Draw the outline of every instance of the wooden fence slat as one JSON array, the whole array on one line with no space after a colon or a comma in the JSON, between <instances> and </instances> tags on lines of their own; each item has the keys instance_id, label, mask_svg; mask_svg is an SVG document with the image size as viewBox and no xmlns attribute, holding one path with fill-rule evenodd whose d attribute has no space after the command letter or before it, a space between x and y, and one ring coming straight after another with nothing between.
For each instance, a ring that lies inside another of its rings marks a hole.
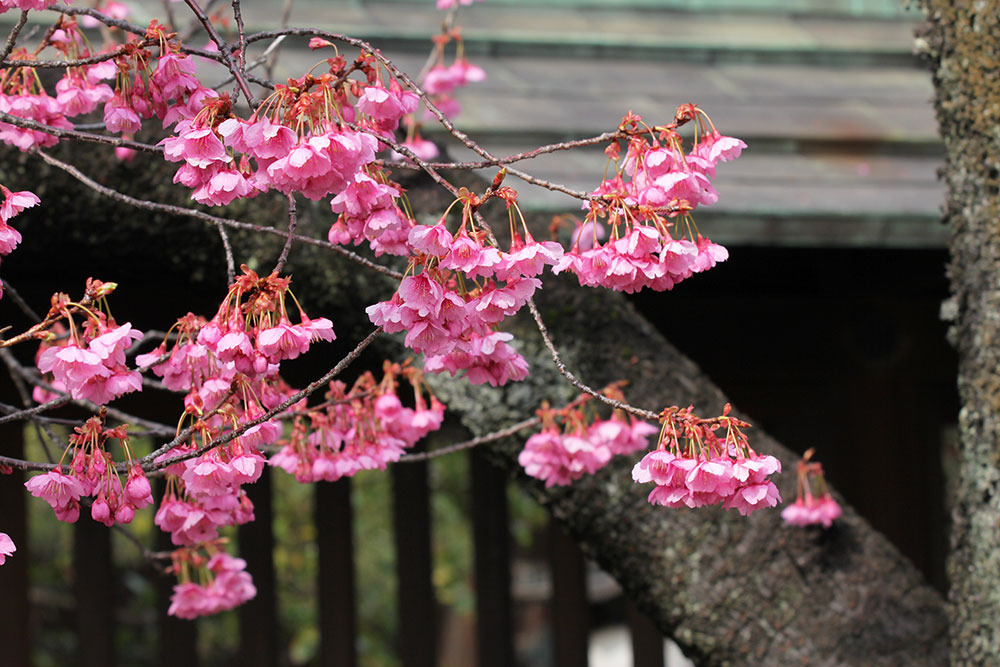
<instances>
[{"instance_id":1,"label":"wooden fence slat","mask_svg":"<svg viewBox=\"0 0 1000 667\"><path fill-rule=\"evenodd\" d=\"M415 462L392 466L394 528L397 578L398 649L402 664L408 667L435 667L437 654L438 616L432 578L431 530L427 462Z\"/></svg>"},{"instance_id":2,"label":"wooden fence slat","mask_svg":"<svg viewBox=\"0 0 1000 667\"><path fill-rule=\"evenodd\" d=\"M3 662L13 667L27 667L31 664L30 653L30 611L28 599L29 581L29 565L31 561L31 547L28 537L27 506L27 494L23 485L26 480L24 472L15 470L9 475L0 475L0 531L8 534L14 542L17 550L0 569L0 589L3 601L0 605L0 645L3 651ZM23 424L15 423L0 428L0 455L24 459Z\"/></svg>"},{"instance_id":3,"label":"wooden fence slat","mask_svg":"<svg viewBox=\"0 0 1000 667\"><path fill-rule=\"evenodd\" d=\"M626 601L626 616L630 630L633 654L633 667L665 667L664 652L664 638L649 618L638 610L631 601Z\"/></svg>"},{"instance_id":4,"label":"wooden fence slat","mask_svg":"<svg viewBox=\"0 0 1000 667\"><path fill-rule=\"evenodd\" d=\"M549 521L550 561L553 582L552 619L556 667L578 667L588 664L588 648L590 625L589 607L586 585L586 568L583 556L578 546L553 519Z\"/></svg>"},{"instance_id":5,"label":"wooden fence slat","mask_svg":"<svg viewBox=\"0 0 1000 667\"><path fill-rule=\"evenodd\" d=\"M351 500L351 479L346 477L336 482L315 482L315 518L318 561L317 586L320 642L319 667L354 667L357 663L356 637L357 633L353 519Z\"/></svg>"},{"instance_id":6,"label":"wooden fence slat","mask_svg":"<svg viewBox=\"0 0 1000 667\"><path fill-rule=\"evenodd\" d=\"M254 599L239 607L241 646L240 667L269 667L278 664L278 640L280 627L277 615L277 597L273 550L274 546L271 471L267 466L258 481L244 487L254 505L255 521L239 527L238 532L241 558L247 561L247 571L251 573L258 593Z\"/></svg>"},{"instance_id":7,"label":"wooden fence slat","mask_svg":"<svg viewBox=\"0 0 1000 667\"><path fill-rule=\"evenodd\" d=\"M476 626L478 667L507 667L514 664L509 523L505 473L489 462L482 452L474 449L469 456L472 482L472 512L475 564L476 608L477 619Z\"/></svg>"},{"instance_id":8,"label":"wooden fence slat","mask_svg":"<svg viewBox=\"0 0 1000 667\"><path fill-rule=\"evenodd\" d=\"M116 611L114 597L116 583L113 567L110 528L91 519L89 508L84 506L73 530L74 540L73 549L75 576L73 588L76 599L76 620L77 642L74 663L80 667L111 667L115 664L114 638Z\"/></svg>"}]
</instances>

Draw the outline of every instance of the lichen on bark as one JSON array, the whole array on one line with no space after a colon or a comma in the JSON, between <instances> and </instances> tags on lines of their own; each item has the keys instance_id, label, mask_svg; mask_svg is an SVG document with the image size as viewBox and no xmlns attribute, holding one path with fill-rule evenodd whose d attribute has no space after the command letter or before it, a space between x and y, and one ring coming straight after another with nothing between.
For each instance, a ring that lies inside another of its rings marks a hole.
<instances>
[{"instance_id":1,"label":"lichen on bark","mask_svg":"<svg viewBox=\"0 0 1000 667\"><path fill-rule=\"evenodd\" d=\"M949 191L944 214L952 229L949 270L955 316L950 337L959 352L958 386L961 398L959 472L954 506L949 565L952 664L961 665L1000 664L1000 405L1000 204L1000 7L993 1L952 3L940 0L924 0L920 4L928 16L917 43L933 68L937 114L946 150L945 180Z\"/></svg>"}]
</instances>

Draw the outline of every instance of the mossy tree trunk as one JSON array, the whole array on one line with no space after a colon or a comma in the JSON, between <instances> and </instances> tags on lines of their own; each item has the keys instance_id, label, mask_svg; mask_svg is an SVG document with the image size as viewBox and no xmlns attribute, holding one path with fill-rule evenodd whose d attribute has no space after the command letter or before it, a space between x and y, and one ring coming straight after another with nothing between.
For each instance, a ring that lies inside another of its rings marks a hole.
<instances>
[{"instance_id":1,"label":"mossy tree trunk","mask_svg":"<svg viewBox=\"0 0 1000 667\"><path fill-rule=\"evenodd\" d=\"M951 657L954 665L1000 665L1000 4L993 0L962 2L923 0L928 21L920 36L920 48L932 63L939 123L947 152L946 179L949 193L944 217L952 225L950 274L953 296L947 307L954 324L950 334L959 351L960 430L961 434L959 475L952 530L952 549L949 564L951 614Z\"/></svg>"},{"instance_id":2,"label":"mossy tree trunk","mask_svg":"<svg viewBox=\"0 0 1000 667\"><path fill-rule=\"evenodd\" d=\"M493 461L506 469L567 528L586 553L617 579L631 599L700 665L940 665L947 662L947 626L943 601L904 557L849 506L831 530L794 528L783 523L777 510L760 511L748 518L714 507L680 511L651 505L645 500L650 488L632 483L630 472L634 461L619 456L606 468L567 487L550 488L524 475L516 461L526 435L490 447ZM700 414L719 414L727 398L699 368L671 345L618 294L578 288L570 279L549 280L538 296L538 306L568 366L593 387L626 378L629 401L654 410L671 404L696 406ZM537 407L541 398L559 404L576 394L557 373L528 316L512 328L533 371L527 380L501 390L433 377L436 390L471 431L480 434L509 424ZM780 458L787 473L776 479L784 498L795 498L795 454L760 431L751 429L752 446Z\"/></svg>"}]
</instances>

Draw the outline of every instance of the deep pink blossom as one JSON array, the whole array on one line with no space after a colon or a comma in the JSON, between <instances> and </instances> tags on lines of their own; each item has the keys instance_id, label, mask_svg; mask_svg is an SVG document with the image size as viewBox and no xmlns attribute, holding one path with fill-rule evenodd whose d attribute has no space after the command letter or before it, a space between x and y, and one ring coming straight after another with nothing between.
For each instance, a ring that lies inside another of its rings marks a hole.
<instances>
[{"instance_id":1,"label":"deep pink blossom","mask_svg":"<svg viewBox=\"0 0 1000 667\"><path fill-rule=\"evenodd\" d=\"M53 509L66 508L86 494L85 488L75 477L61 473L57 469L52 471L34 476L24 483L31 494L48 502Z\"/></svg>"}]
</instances>

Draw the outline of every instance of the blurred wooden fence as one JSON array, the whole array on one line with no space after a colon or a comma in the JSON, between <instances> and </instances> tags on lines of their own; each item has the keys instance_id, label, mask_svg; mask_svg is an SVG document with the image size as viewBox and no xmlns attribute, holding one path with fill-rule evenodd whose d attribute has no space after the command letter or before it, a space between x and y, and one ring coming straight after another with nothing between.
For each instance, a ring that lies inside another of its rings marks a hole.
<instances>
[{"instance_id":1,"label":"blurred wooden fence","mask_svg":"<svg viewBox=\"0 0 1000 667\"><path fill-rule=\"evenodd\" d=\"M432 580L431 520L427 462L392 466L393 524L397 569L397 653L405 667L429 667L442 664L440 613ZM476 452L468 453L471 479L476 610L474 663L481 667L509 667L515 664L511 560L505 475ZM336 482L315 484L314 516L319 564L315 584L320 645L314 664L320 667L350 667L359 664L357 602L366 593L356 589L350 478ZM256 599L238 609L240 648L235 664L245 667L265 667L288 664L287 647L282 645L273 550L274 545L271 470L249 489L257 520L239 529L240 556L246 559L258 591ZM109 530L84 515L74 527L75 664L84 667L113 667L124 662L115 658L116 585ZM11 534L19 550L0 570L0 646L4 646L2 664L11 667L32 665L32 642L37 636L31 604L29 570L33 546L27 536L26 504L31 501L23 489L24 473L0 476L0 530ZM553 664L557 667L586 666L591 625L583 558L577 546L556 527L550 528L550 565L552 584L550 607ZM157 576L157 662L165 667L199 666L195 624L165 615L174 579ZM663 639L648 620L632 610L628 615L636 667L664 667ZM23 456L23 436L20 424L0 426L0 454ZM169 540L158 546L168 550Z\"/></svg>"}]
</instances>

